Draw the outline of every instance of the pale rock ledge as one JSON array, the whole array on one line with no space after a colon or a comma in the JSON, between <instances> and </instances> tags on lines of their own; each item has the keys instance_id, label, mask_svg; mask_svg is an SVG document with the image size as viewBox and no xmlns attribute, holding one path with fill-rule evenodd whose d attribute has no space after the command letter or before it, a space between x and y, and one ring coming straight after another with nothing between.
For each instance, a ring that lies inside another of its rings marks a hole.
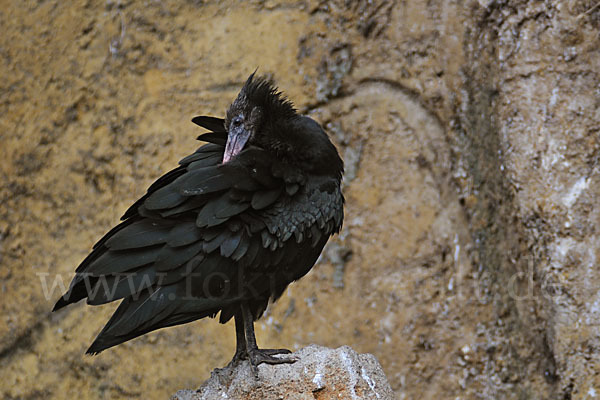
<instances>
[{"instance_id":1,"label":"pale rock ledge","mask_svg":"<svg viewBox=\"0 0 600 400\"><path fill-rule=\"evenodd\" d=\"M379 363L372 354L357 354L351 347L345 346L335 349L314 345L310 345L291 355L298 360L292 364L268 365L263 364L258 367L258 379L254 374L248 361L244 362L234 368L215 369L210 378L197 390L180 390L170 400L202 400L223 399L266 400L275 399L306 400L347 399L351 400L366 399L391 400L395 397Z\"/></svg>"}]
</instances>

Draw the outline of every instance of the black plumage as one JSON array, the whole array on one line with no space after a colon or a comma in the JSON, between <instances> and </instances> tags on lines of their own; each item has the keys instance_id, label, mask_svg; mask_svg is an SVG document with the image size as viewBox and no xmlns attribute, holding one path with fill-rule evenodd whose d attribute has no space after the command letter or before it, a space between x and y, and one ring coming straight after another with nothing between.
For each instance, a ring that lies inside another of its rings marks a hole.
<instances>
[{"instance_id":1,"label":"black plumage","mask_svg":"<svg viewBox=\"0 0 600 400\"><path fill-rule=\"evenodd\" d=\"M103 237L79 266L68 291L56 303L54 311L87 297L88 304L96 305L122 299L121 304L87 351L94 354L153 330L219 314L221 324L235 317L237 345L234 361L249 358L253 365L294 361L272 355L288 351L257 349L252 323L262 315L269 301L277 300L289 284L305 275L313 266L329 237L340 230L343 218L343 198L340 187L344 165L337 151L319 124L305 116L298 115L290 102L266 78L256 78L252 73L228 111L225 119L203 116L193 118L193 122L211 131L197 138L208 143L180 161L179 166L158 179L125 213L120 223Z\"/></svg>"}]
</instances>

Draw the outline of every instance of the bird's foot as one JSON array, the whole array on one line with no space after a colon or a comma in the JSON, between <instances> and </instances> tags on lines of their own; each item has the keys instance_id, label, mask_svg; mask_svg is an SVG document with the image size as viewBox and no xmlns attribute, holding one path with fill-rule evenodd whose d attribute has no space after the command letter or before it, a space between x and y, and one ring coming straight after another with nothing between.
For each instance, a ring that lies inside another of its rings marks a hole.
<instances>
[{"instance_id":1,"label":"bird's foot","mask_svg":"<svg viewBox=\"0 0 600 400\"><path fill-rule=\"evenodd\" d=\"M239 365L242 361L248 360L249 358L248 354L246 350L236 350L236 352L231 360L223 369L232 369Z\"/></svg>"},{"instance_id":2,"label":"bird's foot","mask_svg":"<svg viewBox=\"0 0 600 400\"><path fill-rule=\"evenodd\" d=\"M256 377L258 377L258 365L262 364L262 363L274 365L278 364L293 363L297 361L297 359L289 357L274 357L274 355L286 354L290 354L292 351L285 349L254 349L248 351L248 355L250 360L251 367Z\"/></svg>"}]
</instances>

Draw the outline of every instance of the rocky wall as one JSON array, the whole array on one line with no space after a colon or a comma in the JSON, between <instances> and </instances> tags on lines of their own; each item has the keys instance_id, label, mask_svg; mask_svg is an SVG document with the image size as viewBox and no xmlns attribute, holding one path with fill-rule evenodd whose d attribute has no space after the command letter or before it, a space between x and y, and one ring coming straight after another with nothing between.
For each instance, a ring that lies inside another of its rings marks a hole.
<instances>
[{"instance_id":1,"label":"rocky wall","mask_svg":"<svg viewBox=\"0 0 600 400\"><path fill-rule=\"evenodd\" d=\"M6 1L0 10L0 203L0 398L167 398L179 389L196 387L230 359L234 350L234 327L207 320L154 332L93 357L82 355L116 306L90 307L82 303L52 315L50 308L89 249L154 179L196 148L199 131L189 120L197 114L222 115L248 74L255 69L272 76L300 109L322 123L346 159L346 221L342 235L329 245L317 266L270 308L257 327L259 345L297 349L312 343L332 347L346 346L376 355L398 398L417 399L459 398L592 398L598 394L598 247L599 99L598 82L600 9L591 1L256 1L248 2L156 1Z\"/></svg>"}]
</instances>

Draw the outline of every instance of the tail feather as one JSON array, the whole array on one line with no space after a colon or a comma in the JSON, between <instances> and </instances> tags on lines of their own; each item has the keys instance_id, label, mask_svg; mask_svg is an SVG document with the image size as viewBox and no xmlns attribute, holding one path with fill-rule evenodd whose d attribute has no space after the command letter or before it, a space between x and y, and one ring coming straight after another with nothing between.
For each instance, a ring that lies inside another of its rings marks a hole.
<instances>
[{"instance_id":1,"label":"tail feather","mask_svg":"<svg viewBox=\"0 0 600 400\"><path fill-rule=\"evenodd\" d=\"M52 310L53 312L58 310L66 306L77 302L89 296L88 289L83 279L79 280L78 281L76 277L71 284L71 286L65 294L57 300ZM93 287L97 284L98 278L96 277L88 277L88 283L89 287Z\"/></svg>"},{"instance_id":2,"label":"tail feather","mask_svg":"<svg viewBox=\"0 0 600 400\"><path fill-rule=\"evenodd\" d=\"M230 299L210 299L202 298L190 299L177 296L175 286L169 286L145 291L137 300L130 297L125 298L86 352L93 355L100 353L104 350L149 332L162 328L186 323L209 316L213 317L224 307L238 300Z\"/></svg>"}]
</instances>

